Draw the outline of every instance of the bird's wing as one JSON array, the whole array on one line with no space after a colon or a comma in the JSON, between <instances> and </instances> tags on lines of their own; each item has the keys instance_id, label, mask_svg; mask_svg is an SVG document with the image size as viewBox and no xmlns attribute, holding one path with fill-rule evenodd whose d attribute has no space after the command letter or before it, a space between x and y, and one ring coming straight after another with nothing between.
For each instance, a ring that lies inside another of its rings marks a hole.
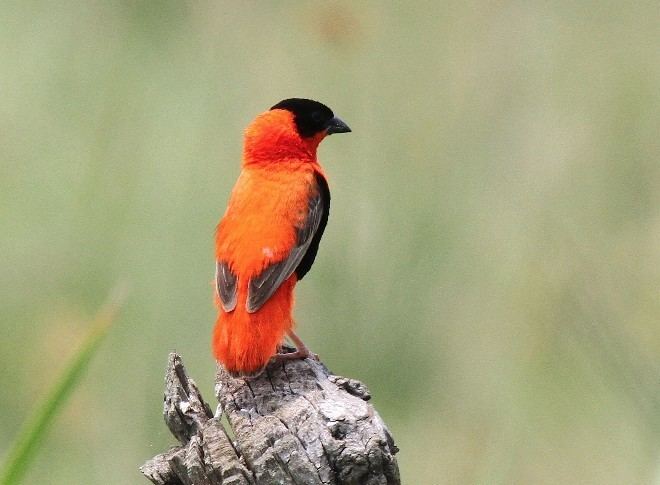
<instances>
[{"instance_id":1,"label":"bird's wing","mask_svg":"<svg viewBox=\"0 0 660 485\"><path fill-rule=\"evenodd\" d=\"M219 298L223 308L227 312L233 311L236 306L237 300L237 279L236 275L232 273L227 263L223 261L216 261L216 287Z\"/></svg>"},{"instance_id":2,"label":"bird's wing","mask_svg":"<svg viewBox=\"0 0 660 485\"><path fill-rule=\"evenodd\" d=\"M249 313L253 313L263 306L285 280L290 277L302 261L311 245L322 221L327 220L328 204L323 190L317 184L312 190L309 196L306 216L301 227L297 227L297 237L296 244L285 259L267 266L261 273L251 279L249 284L246 308ZM315 245L318 246L318 240Z\"/></svg>"}]
</instances>

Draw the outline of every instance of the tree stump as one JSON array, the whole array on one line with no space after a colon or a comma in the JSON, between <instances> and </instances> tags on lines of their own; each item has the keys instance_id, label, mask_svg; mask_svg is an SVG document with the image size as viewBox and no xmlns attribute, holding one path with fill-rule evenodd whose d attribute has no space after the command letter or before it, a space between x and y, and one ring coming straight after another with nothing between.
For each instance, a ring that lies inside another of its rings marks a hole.
<instances>
[{"instance_id":1,"label":"tree stump","mask_svg":"<svg viewBox=\"0 0 660 485\"><path fill-rule=\"evenodd\" d=\"M182 444L147 461L140 469L154 484L165 485L333 484L400 484L398 466L394 455L398 451L386 426L374 408L369 404L370 394L363 384L355 380L332 375L322 363L312 359L272 362L259 377L251 379L232 378L219 365L216 380L215 393L220 404L214 415L203 399L194 381L188 377L179 355L173 353L169 355L164 404L164 417L170 431ZM231 428L227 431L220 420L224 413Z\"/></svg>"}]
</instances>

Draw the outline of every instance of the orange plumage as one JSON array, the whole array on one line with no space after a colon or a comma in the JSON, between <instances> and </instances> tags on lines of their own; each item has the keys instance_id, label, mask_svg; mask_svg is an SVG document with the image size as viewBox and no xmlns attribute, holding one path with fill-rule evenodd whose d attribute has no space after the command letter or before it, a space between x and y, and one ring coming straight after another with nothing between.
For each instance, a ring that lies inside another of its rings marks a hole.
<instances>
[{"instance_id":1,"label":"orange plumage","mask_svg":"<svg viewBox=\"0 0 660 485\"><path fill-rule=\"evenodd\" d=\"M216 236L216 276L218 315L213 335L213 348L215 356L229 372L238 375L251 375L259 372L277 352L278 346L287 334L298 343L299 357L307 356L306 349L293 332L292 308L294 287L299 278L303 277L313 262L329 211L329 194L323 171L316 158L317 146L328 134L346 132L351 130L325 106L314 101L299 99L284 100L255 119L246 129L241 173L234 187L225 213L218 226Z\"/></svg>"}]
</instances>

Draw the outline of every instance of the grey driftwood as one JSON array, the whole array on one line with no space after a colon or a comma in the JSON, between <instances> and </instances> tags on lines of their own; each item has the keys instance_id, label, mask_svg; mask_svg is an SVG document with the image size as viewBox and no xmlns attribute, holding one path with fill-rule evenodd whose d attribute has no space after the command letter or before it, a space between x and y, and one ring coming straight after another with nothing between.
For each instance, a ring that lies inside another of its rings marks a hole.
<instances>
[{"instance_id":1,"label":"grey driftwood","mask_svg":"<svg viewBox=\"0 0 660 485\"><path fill-rule=\"evenodd\" d=\"M367 402L371 397L363 384L355 380L332 375L322 363L309 359L271 363L260 377L249 380L232 378L219 366L214 390L220 404L215 415L204 401L194 381L188 377L179 355L172 353L169 357L165 388L164 417L169 429L181 444L147 461L141 468L142 473L157 485L328 484L400 484L398 466L394 455L398 451L386 426L374 408ZM221 415L225 415L231 429L226 429L221 422Z\"/></svg>"}]
</instances>

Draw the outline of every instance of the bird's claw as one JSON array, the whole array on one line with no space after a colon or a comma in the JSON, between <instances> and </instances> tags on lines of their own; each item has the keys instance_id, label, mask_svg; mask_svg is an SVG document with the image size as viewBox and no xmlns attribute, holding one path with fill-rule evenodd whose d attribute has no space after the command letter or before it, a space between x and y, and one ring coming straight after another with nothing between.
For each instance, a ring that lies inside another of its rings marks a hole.
<instances>
[{"instance_id":1,"label":"bird's claw","mask_svg":"<svg viewBox=\"0 0 660 485\"><path fill-rule=\"evenodd\" d=\"M272 359L276 361L282 361L304 359L309 358L314 360L319 361L319 356L306 348L302 348L297 350L293 352L283 353L277 353Z\"/></svg>"}]
</instances>

